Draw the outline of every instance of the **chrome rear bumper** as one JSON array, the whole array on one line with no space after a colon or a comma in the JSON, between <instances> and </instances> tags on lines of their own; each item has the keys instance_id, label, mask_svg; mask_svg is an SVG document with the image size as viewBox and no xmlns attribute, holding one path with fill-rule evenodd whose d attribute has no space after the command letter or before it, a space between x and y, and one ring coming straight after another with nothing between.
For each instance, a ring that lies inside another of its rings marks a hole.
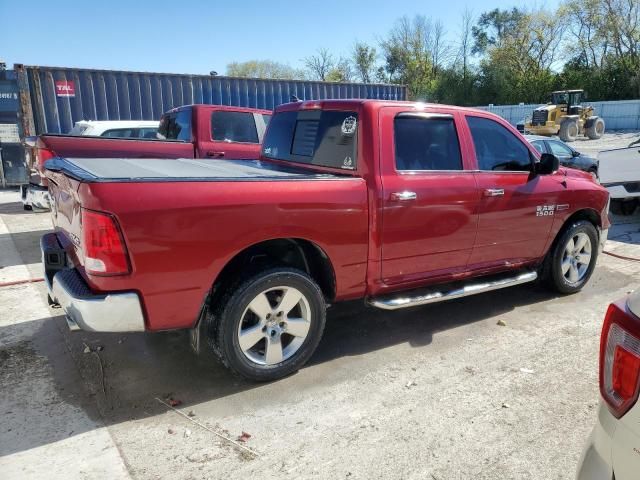
<instances>
[{"instance_id":1,"label":"chrome rear bumper","mask_svg":"<svg viewBox=\"0 0 640 480\"><path fill-rule=\"evenodd\" d=\"M100 332L133 332L145 330L144 316L138 294L134 292L124 292L100 294L92 292L82 276L73 268L67 268L54 232L43 236L41 240L41 247L45 274L45 278L51 299L55 303L60 305L65 311L68 326L72 330L80 330Z\"/></svg>"}]
</instances>

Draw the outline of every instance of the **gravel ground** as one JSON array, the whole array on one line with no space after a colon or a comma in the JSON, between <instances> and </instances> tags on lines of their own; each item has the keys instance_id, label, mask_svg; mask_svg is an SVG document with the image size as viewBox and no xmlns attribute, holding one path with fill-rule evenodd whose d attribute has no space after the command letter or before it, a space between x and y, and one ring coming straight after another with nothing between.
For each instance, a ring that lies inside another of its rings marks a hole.
<instances>
[{"instance_id":1,"label":"gravel ground","mask_svg":"<svg viewBox=\"0 0 640 480\"><path fill-rule=\"evenodd\" d=\"M597 356L601 322L608 303L640 285L640 264L602 255L590 284L580 294L562 298L528 285L396 313L366 309L356 302L331 307L323 340L311 363L296 374L271 384L255 384L236 379L210 357L196 358L189 350L185 332L119 335L69 332L59 310L47 308L42 282L0 288L0 415L0 469L12 478L197 478L494 479L572 479L581 450L595 419L598 401ZM38 239L50 226L49 215L23 212L16 192L3 190L0 196L0 281L40 277ZM640 258L640 215L615 219L606 250ZM241 449L218 435L236 440L245 432L251 435L244 444L256 454ZM186 418L155 399L175 398ZM627 136L602 141L609 146L628 140Z\"/></svg>"},{"instance_id":2,"label":"gravel ground","mask_svg":"<svg viewBox=\"0 0 640 480\"><path fill-rule=\"evenodd\" d=\"M599 151L626 147L634 141L640 139L640 133L631 131L621 131L617 132L606 133L601 139L595 140L590 140L585 137L579 137L575 142L571 143L571 146L580 152L591 155L597 158L597 154Z\"/></svg>"}]
</instances>

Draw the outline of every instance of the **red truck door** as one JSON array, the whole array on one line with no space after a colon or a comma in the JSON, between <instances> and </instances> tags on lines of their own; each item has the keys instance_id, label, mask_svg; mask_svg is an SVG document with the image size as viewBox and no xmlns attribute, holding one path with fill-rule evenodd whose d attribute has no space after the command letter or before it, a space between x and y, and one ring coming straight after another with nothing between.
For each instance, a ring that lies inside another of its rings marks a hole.
<instances>
[{"instance_id":1,"label":"red truck door","mask_svg":"<svg viewBox=\"0 0 640 480\"><path fill-rule=\"evenodd\" d=\"M233 159L253 159L258 158L260 151L260 146L264 133L265 122L262 114L258 113L228 109L221 110L215 109L211 110L203 109L199 121L198 144L199 157L204 158Z\"/></svg>"},{"instance_id":2,"label":"red truck door","mask_svg":"<svg viewBox=\"0 0 640 480\"><path fill-rule=\"evenodd\" d=\"M535 159L532 152L522 139L504 125L491 118L480 115L467 114L465 116L477 159L477 171L475 175L481 198L478 211L479 216L476 241L469 263L470 269L506 266L539 258L543 253L552 225L559 192L561 187L559 178L552 175L533 175L532 170Z\"/></svg>"},{"instance_id":3,"label":"red truck door","mask_svg":"<svg viewBox=\"0 0 640 480\"><path fill-rule=\"evenodd\" d=\"M445 277L464 271L474 244L477 220L476 210L479 198L473 171L466 169L458 135L457 116L453 111L442 109L429 113L410 111L405 107L385 107L380 110L382 202L381 253L382 282L389 285L406 284L436 277Z\"/></svg>"}]
</instances>

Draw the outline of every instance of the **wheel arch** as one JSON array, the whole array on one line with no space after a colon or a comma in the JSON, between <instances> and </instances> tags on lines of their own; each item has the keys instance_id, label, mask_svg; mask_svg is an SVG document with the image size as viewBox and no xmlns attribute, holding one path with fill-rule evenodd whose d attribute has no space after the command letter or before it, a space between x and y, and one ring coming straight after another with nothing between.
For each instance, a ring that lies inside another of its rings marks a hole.
<instances>
[{"instance_id":1,"label":"wheel arch","mask_svg":"<svg viewBox=\"0 0 640 480\"><path fill-rule=\"evenodd\" d=\"M215 301L225 287L234 281L238 276L238 272L249 272L279 265L296 268L309 274L318 284L326 300L330 303L336 296L336 277L333 265L325 250L313 241L301 238L275 238L256 243L244 248L231 258L213 281L209 297L211 302Z\"/></svg>"},{"instance_id":2,"label":"wheel arch","mask_svg":"<svg viewBox=\"0 0 640 480\"><path fill-rule=\"evenodd\" d=\"M555 231L551 241L546 250L545 255L549 252L553 250L559 238L562 234L569 226L577 221L586 220L593 224L600 235L600 229L602 228L602 224L600 214L595 209L589 208L582 208L577 210L567 217Z\"/></svg>"}]
</instances>

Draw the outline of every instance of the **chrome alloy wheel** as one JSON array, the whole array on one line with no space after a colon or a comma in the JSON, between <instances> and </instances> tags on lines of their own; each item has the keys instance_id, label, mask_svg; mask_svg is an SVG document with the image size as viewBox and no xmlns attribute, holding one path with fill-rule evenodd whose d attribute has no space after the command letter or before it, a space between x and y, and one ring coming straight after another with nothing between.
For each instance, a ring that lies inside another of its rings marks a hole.
<instances>
[{"instance_id":1,"label":"chrome alloy wheel","mask_svg":"<svg viewBox=\"0 0 640 480\"><path fill-rule=\"evenodd\" d=\"M311 309L308 301L300 291L291 287L280 286L271 288L260 293L249 303L242 316L238 329L238 342L241 350L250 361L260 365L275 365L288 359L298 351L307 337L311 324Z\"/></svg>"},{"instance_id":2,"label":"chrome alloy wheel","mask_svg":"<svg viewBox=\"0 0 640 480\"><path fill-rule=\"evenodd\" d=\"M561 265L562 273L566 281L571 284L575 284L581 281L586 275L590 265L592 257L592 246L590 238L586 233L581 232L572 236L568 241L564 250Z\"/></svg>"}]
</instances>

